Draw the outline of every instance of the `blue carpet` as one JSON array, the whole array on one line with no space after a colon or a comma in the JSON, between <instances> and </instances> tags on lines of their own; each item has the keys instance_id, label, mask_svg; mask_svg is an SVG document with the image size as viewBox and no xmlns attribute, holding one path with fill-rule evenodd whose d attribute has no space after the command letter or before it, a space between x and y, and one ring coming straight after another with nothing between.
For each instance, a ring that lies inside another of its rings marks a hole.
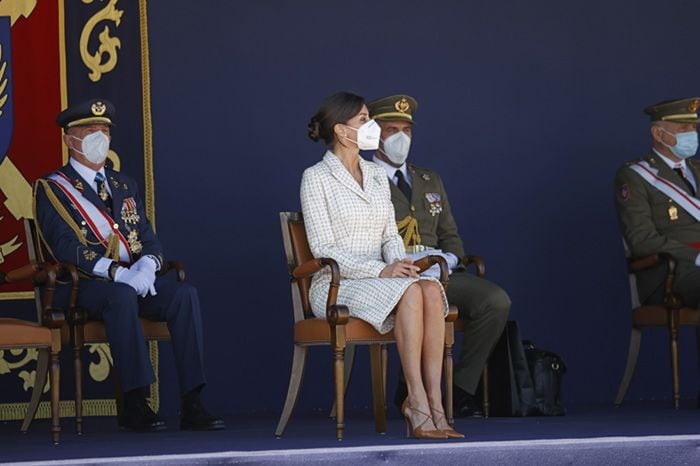
<instances>
[{"instance_id":1,"label":"blue carpet","mask_svg":"<svg viewBox=\"0 0 700 466\"><path fill-rule=\"evenodd\" d=\"M86 418L83 436L74 435L72 419L63 419L61 445L51 446L48 420L35 421L27 435L18 433L20 422L0 423L0 461L7 462L115 457L139 457L157 455L198 454L239 451L236 456L211 457L198 463L196 457L158 461L138 460L157 464L201 464L301 462L346 462L432 464L457 464L626 464L668 464L669 454L675 452L675 464L700 464L698 453L700 426L700 410L688 407L675 411L667 403L611 407L572 407L566 416L551 418L538 417L516 418L458 419L456 428L468 436L464 441L420 441L406 438L403 420L390 409L387 435L376 434L370 412L349 412L346 421L346 439L340 443L335 439L334 422L321 413L307 413L292 418L283 439L276 439L273 434L277 419L273 414L225 418L229 429L217 432L179 432L176 419L167 419L170 431L146 434L118 432L114 418ZM312 454L306 450L302 456L282 450L316 449ZM578 443L568 439L590 439ZM663 436L687 436L669 439ZM269 450L281 450L277 456ZM250 452L247 456L239 452Z\"/></svg>"}]
</instances>

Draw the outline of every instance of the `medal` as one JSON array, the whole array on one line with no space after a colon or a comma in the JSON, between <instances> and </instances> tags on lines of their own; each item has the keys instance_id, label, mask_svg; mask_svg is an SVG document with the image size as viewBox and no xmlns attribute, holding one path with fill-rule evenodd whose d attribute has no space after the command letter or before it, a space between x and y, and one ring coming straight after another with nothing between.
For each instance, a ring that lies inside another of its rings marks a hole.
<instances>
[{"instance_id":1,"label":"medal","mask_svg":"<svg viewBox=\"0 0 700 466\"><path fill-rule=\"evenodd\" d=\"M127 239L130 249L133 254L139 254L143 248L142 244L138 238L138 232L135 230L131 230L128 234Z\"/></svg>"},{"instance_id":2,"label":"medal","mask_svg":"<svg viewBox=\"0 0 700 466\"><path fill-rule=\"evenodd\" d=\"M137 208L135 201L133 197L129 197L124 199L122 206L121 213L121 217L125 224L136 224L140 221L140 217L138 213Z\"/></svg>"},{"instance_id":3,"label":"medal","mask_svg":"<svg viewBox=\"0 0 700 466\"><path fill-rule=\"evenodd\" d=\"M668 209L668 210L669 219L672 221L678 220L678 209L673 205L671 205Z\"/></svg>"},{"instance_id":4,"label":"medal","mask_svg":"<svg viewBox=\"0 0 700 466\"><path fill-rule=\"evenodd\" d=\"M100 199L104 202L107 202L109 195L104 183L103 182L100 186L99 195Z\"/></svg>"}]
</instances>

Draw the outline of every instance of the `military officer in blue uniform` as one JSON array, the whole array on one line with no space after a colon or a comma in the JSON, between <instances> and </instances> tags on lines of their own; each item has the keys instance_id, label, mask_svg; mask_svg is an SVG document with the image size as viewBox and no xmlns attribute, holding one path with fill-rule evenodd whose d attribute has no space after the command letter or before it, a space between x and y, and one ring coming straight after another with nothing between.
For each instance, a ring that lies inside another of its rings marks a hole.
<instances>
[{"instance_id":1,"label":"military officer in blue uniform","mask_svg":"<svg viewBox=\"0 0 700 466\"><path fill-rule=\"evenodd\" d=\"M122 429L141 431L156 431L165 429L165 424L151 409L146 400L147 388L155 379L138 316L166 322L170 330L182 397L181 429L212 430L224 428L223 420L207 413L200 400L200 392L205 384L202 344L203 340L199 301L196 289L188 284L156 276L163 264L163 250L146 217L143 203L134 179L105 167L115 109L108 100L93 99L68 108L57 116L57 124L64 129L63 141L68 148L70 160L65 166L37 181L35 188L35 204L37 225L45 248L54 260L76 264L81 276L77 304L88 311L90 318L103 320L115 365L124 393L124 404L119 423Z\"/></svg>"},{"instance_id":2,"label":"military officer in blue uniform","mask_svg":"<svg viewBox=\"0 0 700 466\"><path fill-rule=\"evenodd\" d=\"M455 416L466 417L480 414L480 407L475 395L482 371L493 348L501 335L509 313L511 302L506 292L496 284L468 273L460 262L465 250L439 173L407 163L413 132L414 117L417 106L416 99L407 95L393 95L373 101L367 104L371 116L381 127L380 146L373 156L373 161L384 168L390 181L391 196L397 223L408 253L435 254L437 249L445 257L452 272L446 292L449 303L456 305L465 327L461 350L456 362L454 376L454 394ZM405 386L400 383L395 398L403 401Z\"/></svg>"}]
</instances>

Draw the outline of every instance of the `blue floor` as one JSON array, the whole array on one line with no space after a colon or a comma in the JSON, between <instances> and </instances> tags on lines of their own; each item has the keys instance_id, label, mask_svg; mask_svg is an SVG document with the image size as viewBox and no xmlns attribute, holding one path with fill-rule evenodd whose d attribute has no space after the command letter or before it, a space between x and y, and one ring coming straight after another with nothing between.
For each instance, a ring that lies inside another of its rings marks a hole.
<instances>
[{"instance_id":1,"label":"blue floor","mask_svg":"<svg viewBox=\"0 0 700 466\"><path fill-rule=\"evenodd\" d=\"M54 459L69 459L235 451L253 451L332 447L381 446L426 443L406 438L404 423L395 410L390 408L387 435L380 435L375 432L370 411L350 412L346 419L346 439L340 443L335 439L334 422L321 413L304 413L292 418L283 439L276 439L273 434L277 420L274 414L225 418L229 429L218 432L180 432L177 428L177 419L168 419L169 431L157 433L125 433L117 431L116 420L109 418L86 418L83 436L74 435L72 419L63 419L61 445L51 446L48 420L35 421L27 435L19 434L20 421L0 423L0 462ZM465 442L480 442L517 440L652 436L657 435L690 435L700 433L700 411L689 403L676 412L666 403L628 405L618 408L610 406L570 406L567 416L518 418L458 419L455 427L466 435ZM428 443L446 443L455 441L433 441Z\"/></svg>"}]
</instances>

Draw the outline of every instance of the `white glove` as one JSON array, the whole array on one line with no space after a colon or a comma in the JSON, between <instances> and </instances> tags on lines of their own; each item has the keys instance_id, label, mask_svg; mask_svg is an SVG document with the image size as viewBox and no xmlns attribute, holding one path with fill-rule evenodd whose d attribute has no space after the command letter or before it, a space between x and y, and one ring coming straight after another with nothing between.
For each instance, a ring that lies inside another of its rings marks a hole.
<instances>
[{"instance_id":1,"label":"white glove","mask_svg":"<svg viewBox=\"0 0 700 466\"><path fill-rule=\"evenodd\" d=\"M135 270L146 274L150 281L149 287L148 291L154 296L157 294L154 286L156 275L155 277L157 265L155 259L149 256L143 256L136 261L130 268Z\"/></svg>"},{"instance_id":2,"label":"white glove","mask_svg":"<svg viewBox=\"0 0 700 466\"><path fill-rule=\"evenodd\" d=\"M145 272L138 271L123 267L119 267L115 273L114 281L118 283L123 283L132 287L140 297L145 297L149 291L149 289L153 286Z\"/></svg>"}]
</instances>

